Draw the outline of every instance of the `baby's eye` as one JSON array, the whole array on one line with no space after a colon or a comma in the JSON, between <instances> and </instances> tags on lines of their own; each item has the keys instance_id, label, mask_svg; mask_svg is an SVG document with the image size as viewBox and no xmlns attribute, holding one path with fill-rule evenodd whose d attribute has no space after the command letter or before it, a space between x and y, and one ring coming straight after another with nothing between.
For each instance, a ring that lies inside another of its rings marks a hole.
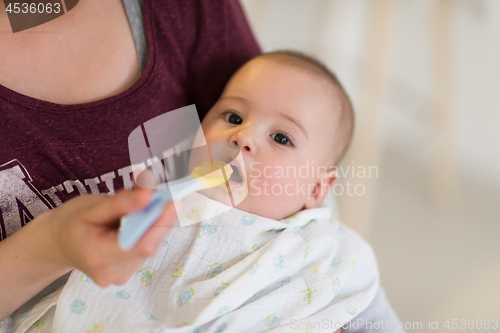
<instances>
[{"instance_id":1,"label":"baby's eye","mask_svg":"<svg viewBox=\"0 0 500 333\"><path fill-rule=\"evenodd\" d=\"M236 124L240 124L243 122L242 118L238 115L234 113L229 112L225 114L225 118L229 123Z\"/></svg>"},{"instance_id":2,"label":"baby's eye","mask_svg":"<svg viewBox=\"0 0 500 333\"><path fill-rule=\"evenodd\" d=\"M277 134L272 134L271 137L274 141L278 143L278 144L285 145L291 144L291 142L289 138L285 135L280 133L275 133Z\"/></svg>"}]
</instances>

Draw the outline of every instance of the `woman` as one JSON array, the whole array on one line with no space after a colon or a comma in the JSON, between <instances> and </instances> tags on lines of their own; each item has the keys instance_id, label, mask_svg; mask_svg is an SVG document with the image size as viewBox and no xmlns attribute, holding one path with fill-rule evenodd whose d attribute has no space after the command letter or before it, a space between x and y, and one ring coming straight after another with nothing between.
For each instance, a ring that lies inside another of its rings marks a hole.
<instances>
[{"instance_id":1,"label":"woman","mask_svg":"<svg viewBox=\"0 0 500 333\"><path fill-rule=\"evenodd\" d=\"M153 254L169 228L153 228L133 250L123 254L116 246L116 222L120 216L146 205L151 194L147 191L122 191L113 196L82 196L63 204L67 199L87 193L112 194L120 188L132 188L132 181L127 139L132 130L153 117L186 105L196 104L201 117L216 100L229 76L243 63L260 52L236 1L181 1L144 1L144 27L149 46L147 66L141 76L137 52L126 11L121 1L85 0L68 13L52 21L24 32L12 34L6 12L2 11L0 19L0 85L0 108L2 115L0 170L2 207L0 254L0 318L5 318L57 278L75 268L82 270L101 286L123 283L133 274L144 259ZM173 218L173 209L169 206L157 226L168 226Z\"/></svg>"}]
</instances>

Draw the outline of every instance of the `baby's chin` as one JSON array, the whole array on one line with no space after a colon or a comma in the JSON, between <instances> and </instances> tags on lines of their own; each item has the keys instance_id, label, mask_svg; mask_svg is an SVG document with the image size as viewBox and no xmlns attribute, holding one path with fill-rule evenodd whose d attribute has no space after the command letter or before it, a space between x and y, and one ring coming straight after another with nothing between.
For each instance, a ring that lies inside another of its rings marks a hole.
<instances>
[{"instance_id":1,"label":"baby's chin","mask_svg":"<svg viewBox=\"0 0 500 333\"><path fill-rule=\"evenodd\" d=\"M290 207L281 197L281 200L271 200L279 198L274 197L269 200L263 196L259 197L253 196L252 194L248 194L242 201L235 205L235 208L253 214L271 219L280 220L292 215L297 212L290 212ZM216 201L228 206L233 207L229 194L226 190L218 187L199 191L197 192L212 200ZM301 209L297 209L298 212Z\"/></svg>"},{"instance_id":2,"label":"baby's chin","mask_svg":"<svg viewBox=\"0 0 500 333\"><path fill-rule=\"evenodd\" d=\"M276 220L282 220L296 213L302 209L303 205L297 202L289 202L286 197L266 196L262 194L258 195L249 193L247 197L236 206L237 209L256 215Z\"/></svg>"},{"instance_id":3,"label":"baby's chin","mask_svg":"<svg viewBox=\"0 0 500 333\"><path fill-rule=\"evenodd\" d=\"M240 203L245 200L248 193L248 187L237 188L233 188L229 187L224 183L216 187L208 189L197 191L201 194L212 200L216 201L229 206L235 206L237 209Z\"/></svg>"},{"instance_id":4,"label":"baby's chin","mask_svg":"<svg viewBox=\"0 0 500 333\"><path fill-rule=\"evenodd\" d=\"M232 204L229 196L226 190L225 190L220 187L225 186L225 183L221 185L214 188L213 188L197 191L201 194L212 200L219 202L225 205L232 206Z\"/></svg>"}]
</instances>

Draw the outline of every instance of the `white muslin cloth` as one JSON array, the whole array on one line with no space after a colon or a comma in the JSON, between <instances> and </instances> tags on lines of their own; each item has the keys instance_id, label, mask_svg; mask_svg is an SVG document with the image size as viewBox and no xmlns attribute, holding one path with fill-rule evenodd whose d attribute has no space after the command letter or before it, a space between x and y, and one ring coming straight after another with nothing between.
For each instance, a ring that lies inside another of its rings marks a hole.
<instances>
[{"instance_id":1,"label":"white muslin cloth","mask_svg":"<svg viewBox=\"0 0 500 333\"><path fill-rule=\"evenodd\" d=\"M185 199L178 215L180 220L197 218L203 222L181 227L178 221L160 247L156 255L148 259L125 285L100 288L81 272L75 269L65 286L46 296L38 303L19 310L14 317L13 332L66 333L87 332L143 332L148 333L195 332L263 332L272 329L277 332L332 332L369 306L379 288L379 274L376 259L371 248L360 236L333 217L330 208L325 206L301 211L295 215L279 221L255 215L227 206L196 193Z\"/></svg>"}]
</instances>

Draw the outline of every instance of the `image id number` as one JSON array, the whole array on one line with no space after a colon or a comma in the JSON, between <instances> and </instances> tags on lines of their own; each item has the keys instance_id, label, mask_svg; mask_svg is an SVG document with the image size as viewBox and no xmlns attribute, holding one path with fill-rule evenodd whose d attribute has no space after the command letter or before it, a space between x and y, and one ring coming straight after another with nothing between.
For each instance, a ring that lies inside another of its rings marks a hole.
<instances>
[{"instance_id":1,"label":"image id number","mask_svg":"<svg viewBox=\"0 0 500 333\"><path fill-rule=\"evenodd\" d=\"M443 326L448 329L498 329L499 326L498 319L489 320L489 319L484 320L480 319L475 320L471 319L468 320L464 319L451 319L453 320L448 319Z\"/></svg>"},{"instance_id":2,"label":"image id number","mask_svg":"<svg viewBox=\"0 0 500 333\"><path fill-rule=\"evenodd\" d=\"M55 4L49 3L46 4L42 3L10 3L5 10L9 13L33 13L31 14L38 13L56 13L56 14L61 12L61 3L53 3Z\"/></svg>"}]
</instances>

